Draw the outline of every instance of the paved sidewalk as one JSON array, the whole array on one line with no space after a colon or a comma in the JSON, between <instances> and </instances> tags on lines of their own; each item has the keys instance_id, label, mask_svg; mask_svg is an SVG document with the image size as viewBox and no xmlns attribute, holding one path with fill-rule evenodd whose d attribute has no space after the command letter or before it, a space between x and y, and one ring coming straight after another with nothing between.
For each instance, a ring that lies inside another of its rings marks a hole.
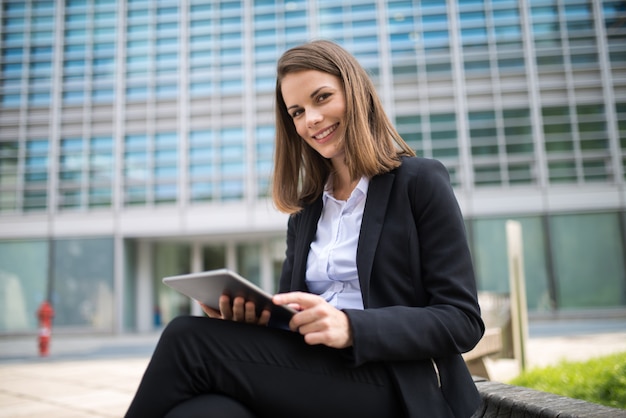
<instances>
[{"instance_id":1,"label":"paved sidewalk","mask_svg":"<svg viewBox=\"0 0 626 418\"><path fill-rule=\"evenodd\" d=\"M0 338L0 418L35 417L58 418L101 417L122 417L130 402L160 334L156 333L114 336L110 335L52 335L49 357L43 358L38 357L36 337Z\"/></svg>"},{"instance_id":2,"label":"paved sidewalk","mask_svg":"<svg viewBox=\"0 0 626 418\"><path fill-rule=\"evenodd\" d=\"M113 359L79 360L29 362L24 364L12 363L0 365L0 417L5 418L30 417L63 418L114 417L122 417L127 408L148 360L144 358L119 358Z\"/></svg>"},{"instance_id":3,"label":"paved sidewalk","mask_svg":"<svg viewBox=\"0 0 626 418\"><path fill-rule=\"evenodd\" d=\"M100 417L122 417L130 402L158 338L158 333L142 335L108 336L53 336L50 357L41 359L37 357L35 337L0 339L0 418L32 417L61 418ZM626 351L626 319L572 321L557 323L531 323L527 347L529 368L555 364L562 360L582 360L612 353ZM518 366L514 360L495 360L487 364L493 380L505 382L518 374Z\"/></svg>"}]
</instances>

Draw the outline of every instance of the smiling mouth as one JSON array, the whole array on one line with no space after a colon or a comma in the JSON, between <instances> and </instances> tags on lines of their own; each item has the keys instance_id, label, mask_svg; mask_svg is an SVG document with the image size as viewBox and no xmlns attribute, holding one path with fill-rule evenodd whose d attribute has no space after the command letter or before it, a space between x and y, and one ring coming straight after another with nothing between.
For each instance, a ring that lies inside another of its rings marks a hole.
<instances>
[{"instance_id":1,"label":"smiling mouth","mask_svg":"<svg viewBox=\"0 0 626 418\"><path fill-rule=\"evenodd\" d=\"M326 129L313 137L316 140L322 140L324 139L338 128L339 124L339 123L336 124Z\"/></svg>"}]
</instances>

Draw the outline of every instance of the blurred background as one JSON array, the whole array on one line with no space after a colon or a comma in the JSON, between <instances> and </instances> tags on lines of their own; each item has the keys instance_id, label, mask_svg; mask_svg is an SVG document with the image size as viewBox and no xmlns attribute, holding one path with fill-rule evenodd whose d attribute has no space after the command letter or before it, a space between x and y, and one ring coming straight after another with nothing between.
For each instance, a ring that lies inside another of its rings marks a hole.
<instances>
[{"instance_id":1,"label":"blurred background","mask_svg":"<svg viewBox=\"0 0 626 418\"><path fill-rule=\"evenodd\" d=\"M108 0L22 1L2 0L0 10L0 336L37 333L37 308L46 299L53 303L55 332L137 333L156 330L177 314L196 310L188 300L160 283L164 276L224 267L232 268L269 291L274 291L285 249L286 216L274 210L268 191L273 155L273 96L276 60L285 49L318 38L335 40L353 53L372 76L387 111L397 128L419 155L439 159L447 166L465 218L480 291L506 295L509 289L505 228L506 219L521 221L529 317L626 317L626 2L613 0L351 0L279 1L265 0Z\"/></svg>"}]
</instances>

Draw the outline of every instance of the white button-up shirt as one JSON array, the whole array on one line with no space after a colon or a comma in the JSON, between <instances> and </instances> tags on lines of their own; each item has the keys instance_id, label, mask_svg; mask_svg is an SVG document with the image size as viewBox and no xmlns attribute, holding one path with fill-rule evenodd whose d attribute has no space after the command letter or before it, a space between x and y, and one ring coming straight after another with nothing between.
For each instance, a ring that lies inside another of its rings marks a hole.
<instances>
[{"instance_id":1,"label":"white button-up shirt","mask_svg":"<svg viewBox=\"0 0 626 418\"><path fill-rule=\"evenodd\" d=\"M307 262L306 281L309 290L313 293L318 294L331 304L339 309L352 308L363 309L363 305L356 263L356 254L361 224L369 183L369 179L363 176L353 191L347 201L337 200L332 196L332 179L330 179L323 193L323 210L317 226L316 238L311 245Z\"/></svg>"}]
</instances>

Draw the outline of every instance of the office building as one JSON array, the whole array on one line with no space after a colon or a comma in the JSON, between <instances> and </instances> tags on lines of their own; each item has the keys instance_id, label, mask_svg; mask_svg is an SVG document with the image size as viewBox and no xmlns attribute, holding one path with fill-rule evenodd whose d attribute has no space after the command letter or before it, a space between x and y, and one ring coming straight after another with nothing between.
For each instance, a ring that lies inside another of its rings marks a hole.
<instances>
[{"instance_id":1,"label":"office building","mask_svg":"<svg viewBox=\"0 0 626 418\"><path fill-rule=\"evenodd\" d=\"M423 156L439 159L448 167L466 222L480 289L498 292L509 290L504 221L512 218L522 222L528 305L531 314L624 310L626 299L626 4L616 0L353 0L226 0L107 0L23 1L3 0L0 12L0 333L33 332L37 328L35 312L42 300L49 297L55 306L55 328L115 332L151 330L182 312L197 311L188 300L160 284L163 276L228 266L273 292L282 261L287 217L274 209L268 191L273 155L273 96L276 60L285 49L312 39L333 39L351 51L371 74L385 106L404 138Z\"/></svg>"}]
</instances>

